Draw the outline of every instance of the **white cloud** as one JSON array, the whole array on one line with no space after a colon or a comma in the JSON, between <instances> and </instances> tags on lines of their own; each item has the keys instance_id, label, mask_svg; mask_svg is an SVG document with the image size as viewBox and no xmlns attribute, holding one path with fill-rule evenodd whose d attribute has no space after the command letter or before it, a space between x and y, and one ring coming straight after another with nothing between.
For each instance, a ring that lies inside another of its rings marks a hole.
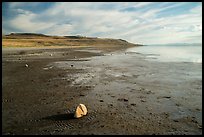
<instances>
[{"instance_id":1,"label":"white cloud","mask_svg":"<svg viewBox=\"0 0 204 137\"><path fill-rule=\"evenodd\" d=\"M45 29L52 26L53 24L54 26L54 23L44 22L36 21L34 20L37 15L28 11L16 9L18 10L16 11L22 13L20 14L12 20L8 22L12 27L17 29L21 31L30 32L37 32L43 29Z\"/></svg>"},{"instance_id":2,"label":"white cloud","mask_svg":"<svg viewBox=\"0 0 204 137\"><path fill-rule=\"evenodd\" d=\"M169 5L166 3L159 3L161 7L157 9L154 3L140 2L142 3L133 2L125 3L127 2L109 3L99 2L93 3L85 2L87 3L79 2L76 3L72 2L67 3L56 3L50 8L45 10L40 14L35 14L30 11L23 10L22 6L25 6L25 3L12 3L10 7L14 8L18 14L16 17L6 22L12 27L22 31L31 32L38 32L45 33L53 35L74 35L79 34L87 36L108 37L125 39L131 42L148 44L155 43L165 43L184 42L189 38L194 39L192 38L198 39L201 34L202 30L202 6L198 6L192 9L188 13L184 13L180 15L166 16L158 18L157 14L163 11L170 10L174 10L174 8L185 6L186 3L176 3ZM122 10L125 9L131 8L133 7L139 10L128 12ZM37 5L40 3L36 3L33 5ZM146 8L145 13L143 8ZM150 6L154 5L153 7Z\"/></svg>"}]
</instances>

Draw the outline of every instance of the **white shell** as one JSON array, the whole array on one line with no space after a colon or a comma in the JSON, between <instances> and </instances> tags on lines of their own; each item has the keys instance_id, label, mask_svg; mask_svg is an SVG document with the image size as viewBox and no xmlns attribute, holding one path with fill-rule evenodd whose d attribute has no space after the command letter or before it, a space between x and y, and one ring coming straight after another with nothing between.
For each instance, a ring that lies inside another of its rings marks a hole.
<instances>
[{"instance_id":1,"label":"white shell","mask_svg":"<svg viewBox=\"0 0 204 137\"><path fill-rule=\"evenodd\" d=\"M25 67L28 67L28 64L26 64Z\"/></svg>"},{"instance_id":2,"label":"white shell","mask_svg":"<svg viewBox=\"0 0 204 137\"><path fill-rule=\"evenodd\" d=\"M88 113L86 106L83 104L79 104L76 109L74 117L77 118L79 118L85 115L87 115L87 111Z\"/></svg>"}]
</instances>

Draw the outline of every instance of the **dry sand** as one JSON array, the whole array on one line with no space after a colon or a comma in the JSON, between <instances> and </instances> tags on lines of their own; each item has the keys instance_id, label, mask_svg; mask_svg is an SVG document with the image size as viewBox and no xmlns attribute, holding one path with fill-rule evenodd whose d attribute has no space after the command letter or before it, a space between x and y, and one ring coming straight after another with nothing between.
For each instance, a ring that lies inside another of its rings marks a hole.
<instances>
[{"instance_id":1,"label":"dry sand","mask_svg":"<svg viewBox=\"0 0 204 137\"><path fill-rule=\"evenodd\" d=\"M105 52L88 48L74 49L67 48L37 49L22 48L18 50L14 48L2 48L2 134L24 134L40 135L43 134L78 134L89 135L98 134L102 135L107 134L115 135L120 134L124 135L128 134L132 135L173 134L181 134L202 135L202 64L184 63L165 63L149 61L145 60L143 55L126 52L124 50L113 52ZM73 113L79 103L86 104L88 111L88 115L78 119L73 118ZM24 66L28 63L28 67Z\"/></svg>"}]
</instances>

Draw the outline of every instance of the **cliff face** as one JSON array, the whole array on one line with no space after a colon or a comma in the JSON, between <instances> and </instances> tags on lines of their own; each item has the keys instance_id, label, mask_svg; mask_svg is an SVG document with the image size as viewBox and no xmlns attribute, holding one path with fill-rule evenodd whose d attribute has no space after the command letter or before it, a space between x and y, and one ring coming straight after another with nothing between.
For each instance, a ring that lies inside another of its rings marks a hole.
<instances>
[{"instance_id":1,"label":"cliff face","mask_svg":"<svg viewBox=\"0 0 204 137\"><path fill-rule=\"evenodd\" d=\"M62 46L75 48L80 47L89 47L102 48L111 49L109 50L113 49L118 50L116 49L127 48L136 46L140 46L142 45L130 43L124 40L120 39L98 38L96 37L72 36L50 36L42 34L28 33L11 33L11 34L3 36L2 37L2 46L5 47L30 47L55 46Z\"/></svg>"}]
</instances>

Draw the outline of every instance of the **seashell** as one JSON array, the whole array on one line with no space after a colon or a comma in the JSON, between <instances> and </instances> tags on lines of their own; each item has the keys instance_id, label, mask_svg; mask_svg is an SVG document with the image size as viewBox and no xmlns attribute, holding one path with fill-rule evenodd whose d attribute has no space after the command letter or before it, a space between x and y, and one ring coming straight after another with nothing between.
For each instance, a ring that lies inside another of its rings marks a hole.
<instances>
[{"instance_id":1,"label":"seashell","mask_svg":"<svg viewBox=\"0 0 204 137\"><path fill-rule=\"evenodd\" d=\"M74 117L77 118L79 118L85 115L87 115L87 111L88 113L86 106L83 104L79 104L76 109Z\"/></svg>"},{"instance_id":2,"label":"seashell","mask_svg":"<svg viewBox=\"0 0 204 137\"><path fill-rule=\"evenodd\" d=\"M28 64L26 64L25 67L28 67Z\"/></svg>"}]
</instances>

